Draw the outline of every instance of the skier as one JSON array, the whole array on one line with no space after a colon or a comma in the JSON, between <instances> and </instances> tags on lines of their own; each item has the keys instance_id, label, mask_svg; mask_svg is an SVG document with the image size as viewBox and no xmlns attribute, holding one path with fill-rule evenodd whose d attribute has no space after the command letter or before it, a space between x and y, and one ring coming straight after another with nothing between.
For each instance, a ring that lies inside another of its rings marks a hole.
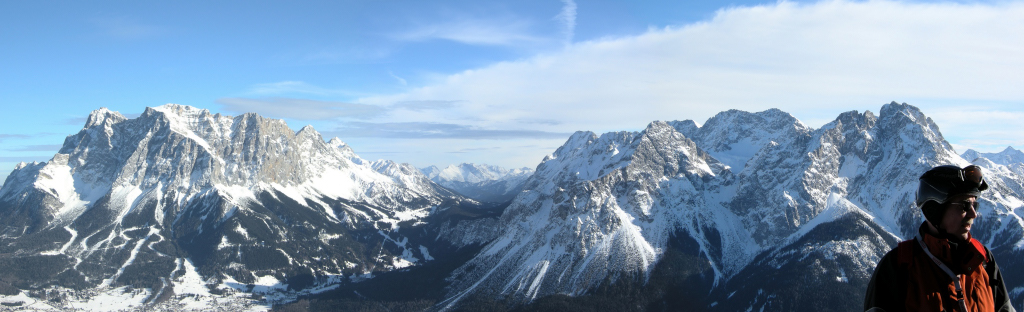
<instances>
[{"instance_id":1,"label":"skier","mask_svg":"<svg viewBox=\"0 0 1024 312\"><path fill-rule=\"evenodd\" d=\"M965 168L949 165L932 168L920 177L916 204L927 220L920 226L916 238L902 242L880 260L868 285L864 306L865 311L946 311L950 312L993 311L1015 311L1011 305L1002 275L990 251L971 236L970 229L977 215L978 199L980 192L988 188L980 167L971 165Z\"/></svg>"}]
</instances>

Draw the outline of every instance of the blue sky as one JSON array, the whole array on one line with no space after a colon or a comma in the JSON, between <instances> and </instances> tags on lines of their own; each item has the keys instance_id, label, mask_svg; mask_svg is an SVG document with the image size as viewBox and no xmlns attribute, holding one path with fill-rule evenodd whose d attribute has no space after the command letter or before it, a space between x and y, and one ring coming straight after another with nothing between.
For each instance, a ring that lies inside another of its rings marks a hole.
<instances>
[{"instance_id":1,"label":"blue sky","mask_svg":"<svg viewBox=\"0 0 1024 312\"><path fill-rule=\"evenodd\" d=\"M1024 112L1024 1L547 1L327 1L110 2L0 1L0 180L20 161L47 161L58 150L65 137L80 130L89 112L104 106L132 117L150 106L178 103L230 115L251 112L286 120L294 130L311 124L327 138L338 136L366 159L391 159L420 167L470 162L516 167L533 167L577 129L599 132L643 129L650 121L693 119L699 123L726 109L757 111L778 107L817 128L846 110L876 111L891 100L916 105L935 121L958 150L1000 151L1007 146L1024 147L1024 128L1016 126Z\"/></svg>"}]
</instances>

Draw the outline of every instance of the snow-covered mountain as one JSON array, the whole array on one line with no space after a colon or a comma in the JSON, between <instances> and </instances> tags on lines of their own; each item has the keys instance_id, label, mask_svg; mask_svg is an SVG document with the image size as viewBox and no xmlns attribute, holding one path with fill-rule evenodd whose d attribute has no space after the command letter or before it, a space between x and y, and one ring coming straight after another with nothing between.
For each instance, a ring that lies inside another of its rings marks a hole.
<instances>
[{"instance_id":1,"label":"snow-covered mountain","mask_svg":"<svg viewBox=\"0 0 1024 312\"><path fill-rule=\"evenodd\" d=\"M410 165L386 161L366 162L336 137L327 143L311 126L294 133L283 121L264 118L258 115L225 116L186 106L170 104L145 110L138 118L130 119L107 109L95 110L79 133L68 137L59 152L49 162L19 164L0 191L0 263L31 263L28 267L8 271L0 285L27 290L50 286L77 289L110 289L126 285L143 292L141 303L153 304L174 295L297 288L420 264L432 258L428 246L413 244L398 231L403 225L408 228L432 213L472 202L434 183Z\"/></svg>"},{"instance_id":2,"label":"snow-covered mountain","mask_svg":"<svg viewBox=\"0 0 1024 312\"><path fill-rule=\"evenodd\" d=\"M0 286L0 300L45 301L61 309L69 302L98 305L117 297L138 307L205 307L189 298L215 298L204 305L223 305L226 298L305 296L293 308L316 310L536 310L573 308L602 311L722 310L859 311L867 281L879 258L899 241L910 237L924 219L912 204L919 175L936 164L982 165L991 188L983 194L973 234L994 252L1018 310L1024 305L1024 240L1024 178L1022 162L981 153L957 155L935 123L914 106L892 102L875 113L850 111L818 129L807 127L791 115L775 109L754 113L732 110L720 113L699 126L693 121L652 122L642 132L576 133L531 172L468 164L423 170L385 160L366 162L337 138L327 143L310 127L292 133L283 122L249 114L231 118L176 104L152 108L133 120L104 109L94 112L81 132L70 137L50 162L20 164L0 191ZM497 188L479 188L495 181L516 181ZM498 194L512 199L505 201L485 199Z\"/></svg>"},{"instance_id":3,"label":"snow-covered mountain","mask_svg":"<svg viewBox=\"0 0 1024 312\"><path fill-rule=\"evenodd\" d=\"M527 178L533 174L533 170L528 168L508 169L498 166L480 164L465 163L457 165L449 165L443 169L433 166L420 169L430 180L455 191L465 196L478 200L488 202L504 202L509 200L520 192Z\"/></svg>"},{"instance_id":4,"label":"snow-covered mountain","mask_svg":"<svg viewBox=\"0 0 1024 312\"><path fill-rule=\"evenodd\" d=\"M988 164L987 168L994 170L1009 170L1019 176L1024 176L1024 152L1009 146L1001 152L997 153L980 153L972 149L969 149L961 155L965 159L980 164Z\"/></svg>"},{"instance_id":5,"label":"snow-covered mountain","mask_svg":"<svg viewBox=\"0 0 1024 312\"><path fill-rule=\"evenodd\" d=\"M980 153L972 149L969 149L962 154L962 158L972 161L979 158L985 158L999 165L1007 166L1015 164L1024 163L1024 152L1017 150L1009 146L999 153Z\"/></svg>"},{"instance_id":6,"label":"snow-covered mountain","mask_svg":"<svg viewBox=\"0 0 1024 312\"><path fill-rule=\"evenodd\" d=\"M539 165L536 172L500 218L497 238L452 275L449 297L437 307L444 309L458 307L471 297L496 297L525 304L583 296L591 300L617 296L641 309L780 310L858 310L874 264L899 241L912 236L923 219L913 204L919 174L940 164L968 165L943 138L937 126L914 106L894 103L883 106L879 114L848 112L819 129L809 129L790 115L774 109L757 113L723 111L698 128L693 121L653 122L644 131L605 133L578 132ZM1011 268L1020 267L1024 245L1024 200L1019 176L1011 172L990 169L986 171L993 189L983 194L975 236L992 249L1004 268L1015 302L1022 302L1024 276ZM706 296L673 292L680 287L711 294ZM671 301L680 294L689 300Z\"/></svg>"}]
</instances>

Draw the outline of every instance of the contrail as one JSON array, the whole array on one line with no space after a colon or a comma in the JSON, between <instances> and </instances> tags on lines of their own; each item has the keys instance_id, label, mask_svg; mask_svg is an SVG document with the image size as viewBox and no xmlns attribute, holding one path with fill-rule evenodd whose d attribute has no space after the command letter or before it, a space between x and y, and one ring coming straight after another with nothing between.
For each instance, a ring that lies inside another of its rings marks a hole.
<instances>
[{"instance_id":1,"label":"contrail","mask_svg":"<svg viewBox=\"0 0 1024 312\"><path fill-rule=\"evenodd\" d=\"M572 43L574 34L577 4L572 0L562 0L563 4L564 4L561 12L555 17L562 23L563 29L564 43L567 45Z\"/></svg>"}]
</instances>

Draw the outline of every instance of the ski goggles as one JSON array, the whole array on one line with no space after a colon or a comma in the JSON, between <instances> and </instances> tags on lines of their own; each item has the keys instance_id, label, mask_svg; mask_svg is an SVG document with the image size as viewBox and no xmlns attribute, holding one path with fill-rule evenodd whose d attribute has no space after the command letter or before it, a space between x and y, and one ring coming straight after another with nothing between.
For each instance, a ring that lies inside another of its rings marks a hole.
<instances>
[{"instance_id":1,"label":"ski goggles","mask_svg":"<svg viewBox=\"0 0 1024 312\"><path fill-rule=\"evenodd\" d=\"M965 182L969 182L974 184L974 186L978 186L980 187L983 181L983 176L981 168L975 165L972 165L960 170L961 176L961 180Z\"/></svg>"},{"instance_id":2,"label":"ski goggles","mask_svg":"<svg viewBox=\"0 0 1024 312\"><path fill-rule=\"evenodd\" d=\"M985 183L982 170L979 166L972 165L961 169L955 166L941 166L929 171L922 179L927 179L933 181L947 181L953 184L954 188L976 188L980 190L987 189L987 183Z\"/></svg>"}]
</instances>

